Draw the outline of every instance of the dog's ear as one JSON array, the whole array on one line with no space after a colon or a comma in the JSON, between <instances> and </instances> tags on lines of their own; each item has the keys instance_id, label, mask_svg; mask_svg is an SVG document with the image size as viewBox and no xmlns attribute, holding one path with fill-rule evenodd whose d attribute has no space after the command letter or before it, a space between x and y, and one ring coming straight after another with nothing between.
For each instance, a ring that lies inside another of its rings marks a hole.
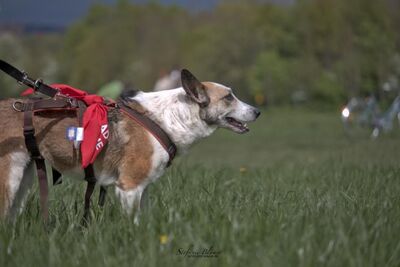
<instances>
[{"instance_id":1,"label":"dog's ear","mask_svg":"<svg viewBox=\"0 0 400 267\"><path fill-rule=\"evenodd\" d=\"M205 107L209 105L210 99L206 92L204 85L199 81L197 79L191 72L184 68L181 72L181 79L182 85L185 91L190 98L194 101L200 105L200 107Z\"/></svg>"}]
</instances>

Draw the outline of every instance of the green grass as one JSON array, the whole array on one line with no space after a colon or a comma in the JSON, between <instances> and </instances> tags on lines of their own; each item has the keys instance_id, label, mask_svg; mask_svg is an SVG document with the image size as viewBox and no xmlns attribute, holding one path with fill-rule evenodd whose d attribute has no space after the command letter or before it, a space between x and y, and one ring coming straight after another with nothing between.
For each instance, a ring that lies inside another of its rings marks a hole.
<instances>
[{"instance_id":1,"label":"green grass","mask_svg":"<svg viewBox=\"0 0 400 267\"><path fill-rule=\"evenodd\" d=\"M364 137L359 140L350 140L345 137L337 114L278 109L265 111L257 123L253 124L248 135L238 135L222 130L193 148L192 152L176 161L161 179L149 188L150 201L147 210L142 214L140 226L133 225L133 218L124 216L113 194L109 194L104 210L99 210L94 204L94 219L88 228L83 228L79 225L83 201L84 184L68 183L50 189L51 221L45 228L41 223L39 210L37 189L30 195L27 207L14 226L6 223L0 224L0 266L400 266L400 170L399 165L400 145L398 133L392 133L374 141ZM199 250L211 247L220 253L217 258L193 258L176 255L179 249Z\"/></svg>"}]
</instances>

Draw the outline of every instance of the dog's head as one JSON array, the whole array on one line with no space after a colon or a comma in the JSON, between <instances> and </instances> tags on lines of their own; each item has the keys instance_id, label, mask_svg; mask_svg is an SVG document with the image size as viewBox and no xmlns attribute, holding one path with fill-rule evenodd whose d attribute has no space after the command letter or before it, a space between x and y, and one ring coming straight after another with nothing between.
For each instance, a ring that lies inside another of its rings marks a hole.
<instances>
[{"instance_id":1,"label":"dog's head","mask_svg":"<svg viewBox=\"0 0 400 267\"><path fill-rule=\"evenodd\" d=\"M186 93L192 101L196 102L200 107L200 117L206 122L211 125L229 129L237 133L245 133L249 131L246 123L253 121L260 115L260 111L256 108L249 105L241 101L235 96L230 88L213 82L205 82L201 83L192 73L185 69L182 69L181 76L182 85Z\"/></svg>"}]
</instances>

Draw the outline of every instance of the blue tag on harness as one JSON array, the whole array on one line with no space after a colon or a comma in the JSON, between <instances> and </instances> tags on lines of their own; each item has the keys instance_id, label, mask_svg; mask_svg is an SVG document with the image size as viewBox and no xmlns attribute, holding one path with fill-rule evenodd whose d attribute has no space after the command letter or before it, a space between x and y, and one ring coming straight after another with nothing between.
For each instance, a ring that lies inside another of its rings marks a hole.
<instances>
[{"instance_id":1,"label":"blue tag on harness","mask_svg":"<svg viewBox=\"0 0 400 267\"><path fill-rule=\"evenodd\" d=\"M81 127L68 127L66 130L66 138L70 141L82 141L83 139L83 128Z\"/></svg>"}]
</instances>

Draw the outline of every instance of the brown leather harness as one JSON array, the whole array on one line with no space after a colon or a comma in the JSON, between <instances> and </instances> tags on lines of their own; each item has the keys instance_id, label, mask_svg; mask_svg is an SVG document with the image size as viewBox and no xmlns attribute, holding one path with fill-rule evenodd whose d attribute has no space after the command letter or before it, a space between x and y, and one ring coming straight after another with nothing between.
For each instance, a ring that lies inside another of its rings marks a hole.
<instances>
[{"instance_id":1,"label":"brown leather harness","mask_svg":"<svg viewBox=\"0 0 400 267\"><path fill-rule=\"evenodd\" d=\"M35 129L33 125L33 118L35 113L43 111L59 111L72 110L76 112L78 118L79 126L82 126L82 119L86 106L84 102L76 99L64 97L56 96L51 99L28 99L25 103L18 100L13 103L13 108L17 111L24 113L23 126L23 131L26 147L32 158L35 162L39 182L40 198L40 205L43 219L47 222L48 216L48 182L45 161L40 153L35 136ZM94 173L93 165L89 165L85 170L85 179L87 182L87 187L85 195L85 201L84 218L87 219L88 217L90 206L90 199L95 187L96 179ZM54 185L61 183L61 174L56 169L52 168L53 180ZM105 188L101 185L99 200L100 198L99 205L103 207L106 192Z\"/></svg>"},{"instance_id":2,"label":"brown leather harness","mask_svg":"<svg viewBox=\"0 0 400 267\"><path fill-rule=\"evenodd\" d=\"M33 88L35 92L39 92L50 97L45 99L41 98L35 98L24 101L16 100L12 106L17 112L24 112L24 122L23 131L26 147L32 158L35 161L39 183L41 212L44 220L48 221L48 184L45 160L40 153L36 140L33 120L35 113L43 111L63 111L67 110L76 111L79 126L82 126L83 115L87 107L83 101L60 94L58 89L52 87L44 83L39 79L35 80L31 78L24 72L17 69L5 61L0 60L0 69L17 80L20 83L24 84ZM167 152L169 156L167 167L170 165L176 154L177 149L175 145L169 137L161 127L149 118L133 109L129 107L125 101L121 100L119 102L105 103L111 108L115 108L130 118L143 127L157 139ZM96 180L93 166L90 164L84 169L87 185L85 194L84 215L84 223L86 223L89 217L90 205L90 200L95 188ZM53 176L53 185L61 183L61 174L53 168L52 170ZM103 206L105 201L106 191L105 187L100 186L99 205Z\"/></svg>"},{"instance_id":3,"label":"brown leather harness","mask_svg":"<svg viewBox=\"0 0 400 267\"><path fill-rule=\"evenodd\" d=\"M63 111L67 110L76 111L77 117L79 122L79 126L82 126L82 120L86 107L83 101L63 96L56 95L54 98L46 99L29 99L24 102L17 100L13 103L13 107L16 111L24 113L24 123L23 130L26 146L33 160L35 161L39 183L40 197L40 202L42 214L44 220L48 220L48 184L45 161L40 153L35 136L35 129L33 125L33 118L37 112L46 111ZM169 156L167 167L170 165L176 154L176 147L167 134L151 119L139 112L129 107L125 101L121 100L117 103L109 103L109 106L118 110L123 114L129 117L148 131L156 138L165 149ZM84 169L87 186L85 194L84 215L84 221L88 219L90 208L90 200L95 188L96 180L93 165L90 165ZM99 204L102 208L104 204L106 193L105 186L100 186ZM57 170L53 168L53 185L59 184L61 175Z\"/></svg>"}]
</instances>

